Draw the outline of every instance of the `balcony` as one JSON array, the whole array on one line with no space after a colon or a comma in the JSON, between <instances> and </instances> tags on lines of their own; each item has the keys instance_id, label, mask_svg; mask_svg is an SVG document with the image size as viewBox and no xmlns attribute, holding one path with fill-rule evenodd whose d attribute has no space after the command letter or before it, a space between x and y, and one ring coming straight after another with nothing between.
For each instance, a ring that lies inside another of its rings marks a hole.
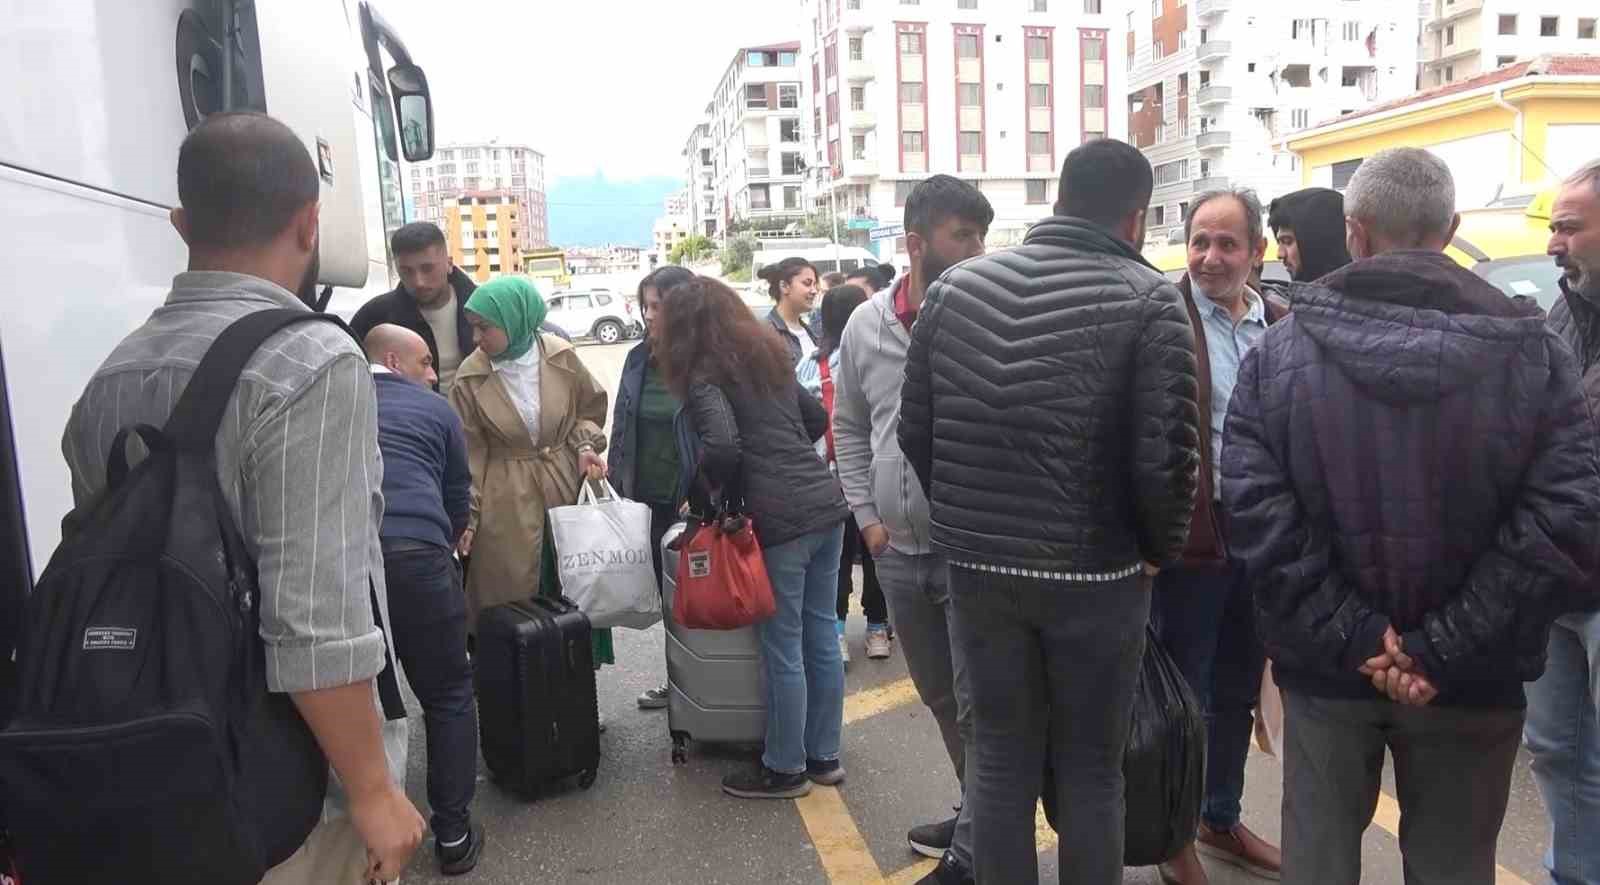
<instances>
[{"instance_id":1,"label":"balcony","mask_svg":"<svg viewBox=\"0 0 1600 885\"><path fill-rule=\"evenodd\" d=\"M1202 63L1220 61L1231 54L1231 45L1229 41L1221 40L1212 40L1201 44L1197 49L1196 56L1198 61Z\"/></svg>"},{"instance_id":2,"label":"balcony","mask_svg":"<svg viewBox=\"0 0 1600 885\"><path fill-rule=\"evenodd\" d=\"M1196 135L1196 147L1200 150L1215 150L1228 147L1231 142L1231 132L1225 130L1213 129Z\"/></svg>"},{"instance_id":3,"label":"balcony","mask_svg":"<svg viewBox=\"0 0 1600 885\"><path fill-rule=\"evenodd\" d=\"M1209 85L1199 88L1197 95L1197 100L1200 107L1225 103L1232 99L1232 90L1231 86Z\"/></svg>"},{"instance_id":4,"label":"balcony","mask_svg":"<svg viewBox=\"0 0 1600 885\"><path fill-rule=\"evenodd\" d=\"M1437 30L1458 19L1482 12L1484 5L1483 0L1441 0L1438 4L1428 11L1427 20L1427 27L1431 30Z\"/></svg>"},{"instance_id":5,"label":"balcony","mask_svg":"<svg viewBox=\"0 0 1600 885\"><path fill-rule=\"evenodd\" d=\"M1195 179L1192 181L1194 193L1199 194L1219 190L1226 190L1229 186L1228 178L1216 176L1203 178Z\"/></svg>"},{"instance_id":6,"label":"balcony","mask_svg":"<svg viewBox=\"0 0 1600 885\"><path fill-rule=\"evenodd\" d=\"M866 82L876 79L876 69L871 63L864 60L852 60L845 63L845 77L850 82Z\"/></svg>"},{"instance_id":7,"label":"balcony","mask_svg":"<svg viewBox=\"0 0 1600 885\"><path fill-rule=\"evenodd\" d=\"M1231 0L1196 0L1196 12L1203 19L1215 16L1228 11L1231 6Z\"/></svg>"},{"instance_id":8,"label":"balcony","mask_svg":"<svg viewBox=\"0 0 1600 885\"><path fill-rule=\"evenodd\" d=\"M851 110L846 116L849 129L854 132L866 131L876 128L876 114L866 110Z\"/></svg>"}]
</instances>

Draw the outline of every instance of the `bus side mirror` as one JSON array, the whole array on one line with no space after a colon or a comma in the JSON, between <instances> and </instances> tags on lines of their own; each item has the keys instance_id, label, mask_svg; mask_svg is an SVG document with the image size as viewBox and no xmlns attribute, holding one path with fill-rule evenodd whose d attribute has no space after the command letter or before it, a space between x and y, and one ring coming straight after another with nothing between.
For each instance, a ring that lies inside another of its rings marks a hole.
<instances>
[{"instance_id":1,"label":"bus side mirror","mask_svg":"<svg viewBox=\"0 0 1600 885\"><path fill-rule=\"evenodd\" d=\"M421 68L413 64L397 64L388 71L388 79L394 104L402 152L407 162L418 162L430 159L434 151L434 121L427 79Z\"/></svg>"}]
</instances>

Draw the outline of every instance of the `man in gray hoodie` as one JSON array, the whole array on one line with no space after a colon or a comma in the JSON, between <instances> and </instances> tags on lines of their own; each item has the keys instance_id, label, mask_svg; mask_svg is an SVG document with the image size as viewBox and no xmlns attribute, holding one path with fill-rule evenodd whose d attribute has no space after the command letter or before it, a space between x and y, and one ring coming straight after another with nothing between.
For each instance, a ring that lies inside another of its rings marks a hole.
<instances>
[{"instance_id":1,"label":"man in gray hoodie","mask_svg":"<svg viewBox=\"0 0 1600 885\"><path fill-rule=\"evenodd\" d=\"M951 645L951 609L945 561L929 548L929 506L917 477L903 457L896 437L910 330L929 284L960 261L984 254L984 238L995 213L986 198L973 186L947 175L936 175L917 185L906 201L904 224L912 267L893 286L876 294L853 313L839 346L840 362L835 384L834 431L839 480L871 552L913 683L937 721L957 775L964 782L966 749L971 743L970 703L962 662ZM907 836L913 850L942 861L922 882L926 885L960 885L973 879L971 820L965 802L956 818L913 828Z\"/></svg>"}]
</instances>

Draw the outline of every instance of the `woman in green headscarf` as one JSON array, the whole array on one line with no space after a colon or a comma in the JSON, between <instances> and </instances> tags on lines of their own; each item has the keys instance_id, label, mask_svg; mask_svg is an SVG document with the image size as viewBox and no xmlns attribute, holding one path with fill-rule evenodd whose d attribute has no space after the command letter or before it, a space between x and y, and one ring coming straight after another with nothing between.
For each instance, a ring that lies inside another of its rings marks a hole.
<instances>
[{"instance_id":1,"label":"woman in green headscarf","mask_svg":"<svg viewBox=\"0 0 1600 885\"><path fill-rule=\"evenodd\" d=\"M464 425L472 480L472 507L460 551L471 558L467 584L470 632L482 608L543 593L557 595L552 568L544 568L548 543L545 521L547 508L576 503L582 474L598 478L605 475L604 447L608 397L580 360L573 346L559 337L538 332L548 310L541 296L527 279L503 276L476 289L464 306L478 348L460 365L449 398ZM597 662L611 663L609 633L596 635Z\"/></svg>"}]
</instances>

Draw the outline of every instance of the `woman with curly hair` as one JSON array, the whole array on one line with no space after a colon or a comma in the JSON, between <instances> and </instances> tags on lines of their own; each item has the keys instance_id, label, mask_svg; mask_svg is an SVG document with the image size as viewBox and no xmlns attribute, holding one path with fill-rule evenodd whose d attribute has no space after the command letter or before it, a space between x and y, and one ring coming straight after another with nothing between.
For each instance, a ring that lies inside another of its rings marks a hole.
<instances>
[{"instance_id":1,"label":"woman with curly hair","mask_svg":"<svg viewBox=\"0 0 1600 885\"><path fill-rule=\"evenodd\" d=\"M775 616L758 627L767 682L765 751L756 767L724 778L724 792L743 798L795 798L809 793L812 782L833 786L845 778L840 758L844 673L835 631L836 585L846 508L840 488L812 447L827 429L827 415L820 402L797 383L788 345L770 325L759 320L730 288L703 275L665 292L653 337L667 386L689 411L703 453L690 507L709 514L713 495L751 516L777 603Z\"/></svg>"}]
</instances>

